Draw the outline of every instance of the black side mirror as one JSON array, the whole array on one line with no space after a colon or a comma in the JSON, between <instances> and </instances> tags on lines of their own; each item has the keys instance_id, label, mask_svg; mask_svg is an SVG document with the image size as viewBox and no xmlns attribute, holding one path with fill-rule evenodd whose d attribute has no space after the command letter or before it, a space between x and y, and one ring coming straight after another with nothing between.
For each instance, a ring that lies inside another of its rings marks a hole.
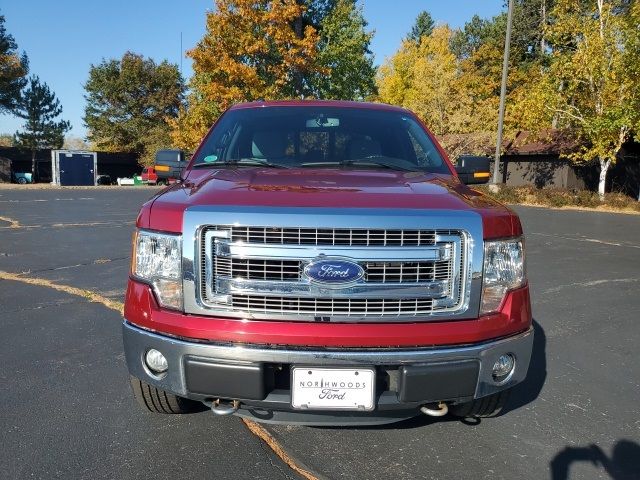
<instances>
[{"instance_id":1,"label":"black side mirror","mask_svg":"<svg viewBox=\"0 0 640 480\"><path fill-rule=\"evenodd\" d=\"M180 179L183 172L187 164L184 151L178 150L158 150L155 156L154 168L157 174L159 179Z\"/></svg>"},{"instance_id":2,"label":"black side mirror","mask_svg":"<svg viewBox=\"0 0 640 480\"><path fill-rule=\"evenodd\" d=\"M458 157L455 167L460 181L466 184L483 184L488 182L491 177L490 166L490 158L481 156L462 155Z\"/></svg>"}]
</instances>

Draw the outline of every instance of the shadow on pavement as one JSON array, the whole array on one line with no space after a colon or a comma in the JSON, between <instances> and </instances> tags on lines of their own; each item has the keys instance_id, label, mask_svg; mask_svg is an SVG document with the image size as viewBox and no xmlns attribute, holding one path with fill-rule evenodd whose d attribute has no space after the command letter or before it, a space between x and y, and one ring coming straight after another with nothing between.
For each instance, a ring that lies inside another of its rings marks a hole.
<instances>
[{"instance_id":1,"label":"shadow on pavement","mask_svg":"<svg viewBox=\"0 0 640 480\"><path fill-rule=\"evenodd\" d=\"M614 447L610 459L601 448L594 444L584 447L566 447L557 454L550 463L551 480L568 480L571 464L578 462L589 462L595 466L602 467L612 480L628 480L640 478L640 445L630 440L623 439L618 441Z\"/></svg>"},{"instance_id":2,"label":"shadow on pavement","mask_svg":"<svg viewBox=\"0 0 640 480\"><path fill-rule=\"evenodd\" d=\"M534 339L532 351L532 355L526 379L520 384L514 387L509 400L500 415L522 407L536 400L543 388L547 374L546 345L546 336L544 330L540 324L534 318L533 322L534 334Z\"/></svg>"},{"instance_id":3,"label":"shadow on pavement","mask_svg":"<svg viewBox=\"0 0 640 480\"><path fill-rule=\"evenodd\" d=\"M522 407L534 401L539 395L544 385L547 376L546 345L546 336L541 325L533 319L534 339L531 359L527 376L524 382L514 387L509 400L504 409L496 416L501 416L511 411ZM368 430L403 429L410 429L423 427L438 422L458 422L471 427L481 424L482 418L459 418L449 415L439 418L432 417L422 414L415 417L397 422L383 425L365 426L341 427L346 428ZM321 426L316 428L333 428Z\"/></svg>"}]
</instances>

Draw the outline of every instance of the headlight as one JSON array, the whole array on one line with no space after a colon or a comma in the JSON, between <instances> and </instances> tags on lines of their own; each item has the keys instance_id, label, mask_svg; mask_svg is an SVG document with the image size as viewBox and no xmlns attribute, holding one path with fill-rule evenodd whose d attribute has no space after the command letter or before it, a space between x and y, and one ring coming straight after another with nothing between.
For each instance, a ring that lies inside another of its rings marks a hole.
<instances>
[{"instance_id":1,"label":"headlight","mask_svg":"<svg viewBox=\"0 0 640 480\"><path fill-rule=\"evenodd\" d=\"M181 249L182 239L181 235L162 234L154 232L138 230L134 238L133 266L132 271L134 276L152 285L161 306L177 309L182 309L182 283L181 264L182 258Z\"/></svg>"},{"instance_id":2,"label":"headlight","mask_svg":"<svg viewBox=\"0 0 640 480\"><path fill-rule=\"evenodd\" d=\"M497 311L507 291L523 286L525 282L524 247L523 238L516 239L484 242L484 268L481 313L487 313Z\"/></svg>"}]
</instances>

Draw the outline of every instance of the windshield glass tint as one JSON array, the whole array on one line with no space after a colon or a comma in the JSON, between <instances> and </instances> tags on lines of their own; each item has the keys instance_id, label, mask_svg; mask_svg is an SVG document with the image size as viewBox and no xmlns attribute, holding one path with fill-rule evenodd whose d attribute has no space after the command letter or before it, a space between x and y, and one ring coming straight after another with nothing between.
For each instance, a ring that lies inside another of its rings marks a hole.
<instances>
[{"instance_id":1,"label":"windshield glass tint","mask_svg":"<svg viewBox=\"0 0 640 480\"><path fill-rule=\"evenodd\" d=\"M399 112L368 109L324 107L266 107L232 110L224 114L194 159L194 165L218 164L228 162L273 164L294 168L360 168L410 170L449 174L449 169L428 135L412 116Z\"/></svg>"}]
</instances>

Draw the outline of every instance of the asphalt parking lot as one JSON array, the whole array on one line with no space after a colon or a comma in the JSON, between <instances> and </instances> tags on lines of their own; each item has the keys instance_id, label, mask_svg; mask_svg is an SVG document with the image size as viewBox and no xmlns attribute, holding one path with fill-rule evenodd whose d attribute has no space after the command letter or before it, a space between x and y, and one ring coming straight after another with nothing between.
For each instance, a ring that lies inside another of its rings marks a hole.
<instances>
[{"instance_id":1,"label":"asphalt parking lot","mask_svg":"<svg viewBox=\"0 0 640 480\"><path fill-rule=\"evenodd\" d=\"M179 417L154 415L140 410L130 394L121 341L119 312L71 291L55 290L56 284L91 291L115 302L122 302L129 263L131 235L138 206L154 192L150 189L0 189L0 433L0 477L5 478L248 478L301 478L237 417L218 418L207 412ZM386 427L345 429L274 426L265 427L292 458L319 478L477 479L482 478L529 479L640 478L640 216L518 207L525 230L536 334L533 360L527 381L515 390L509 409L503 416L476 423L424 417ZM22 279L39 279L34 285L15 279L15 273Z\"/></svg>"}]
</instances>

